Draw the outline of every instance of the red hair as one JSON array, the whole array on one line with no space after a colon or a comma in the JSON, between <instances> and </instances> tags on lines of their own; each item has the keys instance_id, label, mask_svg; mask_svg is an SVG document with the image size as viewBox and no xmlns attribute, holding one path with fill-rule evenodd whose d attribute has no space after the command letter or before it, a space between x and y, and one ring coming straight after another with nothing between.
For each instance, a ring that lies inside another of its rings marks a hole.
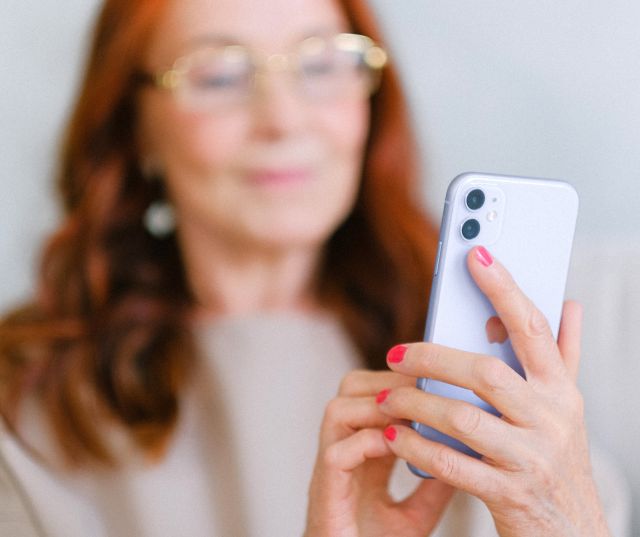
<instances>
[{"instance_id":1,"label":"red hair","mask_svg":"<svg viewBox=\"0 0 640 537\"><path fill-rule=\"evenodd\" d=\"M7 316L0 325L0 411L10 427L17 430L19 406L26 396L38 397L64 454L72 464L117 463L103 436L106 422L121 424L136 444L149 455L162 453L177 420L179 395L196 360L188 318L192 301L175 238L154 239L142 225L144 211L160 194L157 187L142 178L136 141L136 80L151 35L166 7L166 0L106 0L98 21L84 80L70 121L62 154L58 185L65 211L64 220L48 242L41 263L38 292L34 303ZM378 92L371 98L371 127L365 152L361 188L353 212L329 239L322 266L318 299L341 319L369 368L384 369L386 349L397 342L421 339L437 240L436 231L421 211L416 148L405 101L393 66L385 67ZM361 0L341 0L353 30L383 42L369 7Z\"/></svg>"}]
</instances>

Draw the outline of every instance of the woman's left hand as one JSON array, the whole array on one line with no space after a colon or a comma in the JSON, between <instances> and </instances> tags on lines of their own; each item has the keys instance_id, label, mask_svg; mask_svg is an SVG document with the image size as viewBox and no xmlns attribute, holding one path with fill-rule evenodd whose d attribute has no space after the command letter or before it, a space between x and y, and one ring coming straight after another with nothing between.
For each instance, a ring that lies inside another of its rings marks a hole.
<instances>
[{"instance_id":1,"label":"woman's left hand","mask_svg":"<svg viewBox=\"0 0 640 537\"><path fill-rule=\"evenodd\" d=\"M592 476L583 413L583 401L575 383L580 351L581 307L572 301L565 304L557 344L543 315L521 291L504 267L481 250L473 248L467 259L470 272L478 285L492 303L507 331L514 350L526 373L526 380L497 358L465 352L428 343L418 343L395 347L388 355L388 365L396 372L415 377L428 377L471 389L503 415L499 418L468 403L430 394L413 387L402 387L391 390L379 408L392 418L417 421L431 426L463 442L484 456L479 460L465 455L447 446L425 439L408 426L394 425L386 430L387 443L395 454L436 477L479 498L489 507L500 536L536 537L547 536L609 536L608 530Z\"/></svg>"}]
</instances>

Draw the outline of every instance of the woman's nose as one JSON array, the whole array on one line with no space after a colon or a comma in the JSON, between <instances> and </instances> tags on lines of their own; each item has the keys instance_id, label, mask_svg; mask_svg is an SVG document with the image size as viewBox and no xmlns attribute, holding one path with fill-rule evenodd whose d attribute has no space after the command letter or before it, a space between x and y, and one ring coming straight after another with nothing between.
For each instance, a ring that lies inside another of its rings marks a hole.
<instances>
[{"instance_id":1,"label":"woman's nose","mask_svg":"<svg viewBox=\"0 0 640 537\"><path fill-rule=\"evenodd\" d=\"M297 86L295 78L292 73L284 70L271 70L260 74L256 81L256 87L253 106L253 112L256 129L261 135L269 137L276 138L296 133L306 126L309 118L310 104L304 97Z\"/></svg>"}]
</instances>

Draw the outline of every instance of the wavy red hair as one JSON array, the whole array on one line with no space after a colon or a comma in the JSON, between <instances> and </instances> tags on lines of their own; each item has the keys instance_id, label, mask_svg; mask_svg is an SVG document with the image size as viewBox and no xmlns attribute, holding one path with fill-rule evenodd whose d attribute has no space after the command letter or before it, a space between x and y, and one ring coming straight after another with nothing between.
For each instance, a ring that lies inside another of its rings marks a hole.
<instances>
[{"instance_id":1,"label":"wavy red hair","mask_svg":"<svg viewBox=\"0 0 640 537\"><path fill-rule=\"evenodd\" d=\"M64 141L58 185L65 212L61 225L48 242L42 259L37 296L33 303L7 316L0 325L0 408L7 424L18 433L18 412L26 396L39 399L58 442L71 465L118 462L104 438L106 423L120 424L142 451L150 455L161 454L177 421L180 395L196 359L188 318L192 301L175 238L158 239L149 235L142 224L144 211L162 193L141 175L136 137L136 80L148 41L168 1L164 0L106 0L98 20L85 75ZM362 184L353 212L329 240L320 273L319 299L341 319L369 368L384 368L386 351L392 344L421 338L437 241L436 230L421 211L416 148L406 105L393 65L384 68L379 91L371 98L371 127L364 157ZM370 8L363 0L341 0L353 30L383 42Z\"/></svg>"}]
</instances>

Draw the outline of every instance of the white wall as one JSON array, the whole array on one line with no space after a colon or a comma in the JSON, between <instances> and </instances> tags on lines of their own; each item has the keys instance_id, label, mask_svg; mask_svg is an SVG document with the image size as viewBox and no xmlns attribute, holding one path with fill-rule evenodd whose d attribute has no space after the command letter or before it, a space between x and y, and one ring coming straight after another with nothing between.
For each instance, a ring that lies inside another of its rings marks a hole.
<instances>
[{"instance_id":1,"label":"white wall","mask_svg":"<svg viewBox=\"0 0 640 537\"><path fill-rule=\"evenodd\" d=\"M58 136L74 93L85 48L85 38L89 32L87 24L98 3L94 0L67 0L63 2L27 0L3 0L0 4L0 68L3 82L0 105L0 311L29 293L39 244L43 236L55 224L57 211L53 197L52 177L58 145Z\"/></svg>"},{"instance_id":2,"label":"white wall","mask_svg":"<svg viewBox=\"0 0 640 537\"><path fill-rule=\"evenodd\" d=\"M584 244L597 240L640 244L640 72L640 3L634 0L541 0L533 1L493 0L373 0L388 31L391 48L406 80L424 152L427 183L425 203L437 219L448 181L460 172L474 170L563 178L575 184L582 198L577 240ZM41 237L54 225L57 215L50 182L58 135L71 100L83 57L88 22L97 4L96 0L4 0L0 5L0 70L4 74L0 107L0 310L29 293L33 274L33 264ZM618 451L629 468L634 464L630 453ZM636 502L640 493L640 480L635 480ZM640 520L636 520L635 534L640 534Z\"/></svg>"},{"instance_id":3,"label":"white wall","mask_svg":"<svg viewBox=\"0 0 640 537\"><path fill-rule=\"evenodd\" d=\"M640 3L633 0L510 1L502 0L460 0L441 2L418 0L377 0L407 81L415 113L415 120L424 142L427 176L437 194L428 198L429 206L438 211L448 179L465 170L495 171L527 175L564 178L576 185L581 195L581 217L578 231L581 238L596 234L614 234L640 241L640 106Z\"/></svg>"}]
</instances>

